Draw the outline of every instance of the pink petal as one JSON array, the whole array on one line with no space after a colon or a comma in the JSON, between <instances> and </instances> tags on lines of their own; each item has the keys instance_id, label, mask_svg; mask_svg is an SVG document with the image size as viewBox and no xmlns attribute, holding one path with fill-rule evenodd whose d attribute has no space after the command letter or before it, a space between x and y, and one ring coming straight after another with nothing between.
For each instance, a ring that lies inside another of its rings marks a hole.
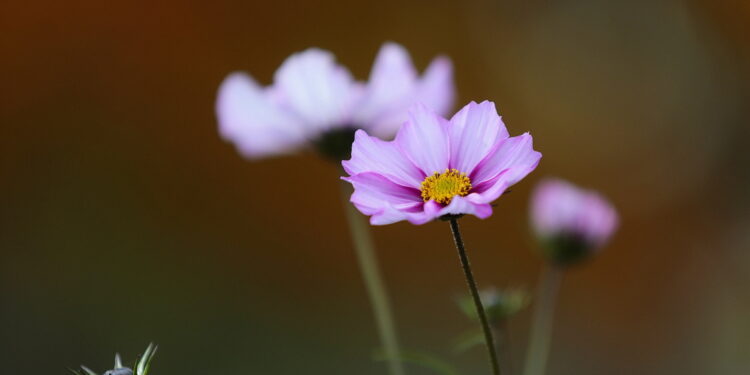
<instances>
[{"instance_id":1,"label":"pink petal","mask_svg":"<svg viewBox=\"0 0 750 375\"><path fill-rule=\"evenodd\" d=\"M584 218L580 223L580 230L597 246L601 246L606 242L616 229L619 221L618 216L613 206L603 197L597 193L593 192L589 192L584 202L584 206L582 209Z\"/></svg>"},{"instance_id":2,"label":"pink petal","mask_svg":"<svg viewBox=\"0 0 750 375\"><path fill-rule=\"evenodd\" d=\"M392 207L398 209L409 209L416 205L421 205L422 202L419 190L396 184L384 176L371 172L366 172L343 178L354 186L354 192L351 197L351 202L363 213L367 215L372 215L377 213L388 207Z\"/></svg>"},{"instance_id":3,"label":"pink petal","mask_svg":"<svg viewBox=\"0 0 750 375\"><path fill-rule=\"evenodd\" d=\"M408 212L404 213L405 219L411 223L416 225L420 225L440 218L445 215L457 215L468 214L476 216L482 219L489 217L492 213L492 206L486 203L476 201L477 194L470 194L465 197L457 196L452 199L451 203L446 206L442 206L434 201L424 203L422 211L412 213Z\"/></svg>"},{"instance_id":4,"label":"pink petal","mask_svg":"<svg viewBox=\"0 0 750 375\"><path fill-rule=\"evenodd\" d=\"M405 220L406 214L402 211L396 209L392 207L388 206L380 209L372 213L370 217L370 225L386 225Z\"/></svg>"},{"instance_id":5,"label":"pink petal","mask_svg":"<svg viewBox=\"0 0 750 375\"><path fill-rule=\"evenodd\" d=\"M474 187L473 191L477 196L476 200L486 203L490 203L498 198L512 185L509 179L505 178L506 174L511 172L511 169L506 169L504 172L492 179L485 181Z\"/></svg>"},{"instance_id":6,"label":"pink petal","mask_svg":"<svg viewBox=\"0 0 750 375\"><path fill-rule=\"evenodd\" d=\"M271 102L263 89L247 74L237 72L227 76L220 86L216 103L216 110L219 126L219 132L224 139L235 143L240 152L248 158L256 158L285 153L292 151L306 141L304 129L296 118L286 113Z\"/></svg>"},{"instance_id":7,"label":"pink petal","mask_svg":"<svg viewBox=\"0 0 750 375\"><path fill-rule=\"evenodd\" d=\"M504 181L510 186L517 182L535 169L541 157L540 153L533 150L533 139L529 133L522 134L524 135L508 138L499 142L486 158L479 163L472 173L470 177L474 185L478 185L488 180L493 179L502 173L509 169L503 176Z\"/></svg>"},{"instance_id":8,"label":"pink petal","mask_svg":"<svg viewBox=\"0 0 750 375\"><path fill-rule=\"evenodd\" d=\"M424 215L420 212L411 212L409 211L419 210L422 205L421 203L413 206L401 209L394 208L392 205L388 205L371 215L370 222L373 225L386 225Z\"/></svg>"},{"instance_id":9,"label":"pink petal","mask_svg":"<svg viewBox=\"0 0 750 375\"><path fill-rule=\"evenodd\" d=\"M436 216L436 218L445 215L451 214L453 215L468 214L476 216L481 219L484 219L492 215L492 208L490 204L483 202L479 202L477 194L471 194L465 197L458 196L454 197L448 205L442 208Z\"/></svg>"},{"instance_id":10,"label":"pink petal","mask_svg":"<svg viewBox=\"0 0 750 375\"><path fill-rule=\"evenodd\" d=\"M320 130L326 130L332 127L346 125L350 120L351 107L358 91L348 70L340 65L336 64L334 56L329 52L315 48L311 48L302 52L294 54L287 58L274 75L274 87L282 105L299 116L305 123Z\"/></svg>"},{"instance_id":11,"label":"pink petal","mask_svg":"<svg viewBox=\"0 0 750 375\"><path fill-rule=\"evenodd\" d=\"M532 223L536 233L543 237L552 237L558 235L576 235L589 241L592 245L597 247L603 245L616 229L618 222L617 214L614 208L606 199L596 192L579 188L563 180L544 180L538 184L532 195L531 210Z\"/></svg>"},{"instance_id":12,"label":"pink petal","mask_svg":"<svg viewBox=\"0 0 750 375\"><path fill-rule=\"evenodd\" d=\"M450 149L447 131L448 122L421 104L417 104L410 112L410 120L402 126L396 138L396 142L410 160L428 176L436 172L442 172L449 167Z\"/></svg>"},{"instance_id":13,"label":"pink petal","mask_svg":"<svg viewBox=\"0 0 750 375\"><path fill-rule=\"evenodd\" d=\"M426 203L417 205L407 208L397 209L391 206L388 206L373 214L370 221L372 225L385 225L404 220L406 220L415 225L421 225L431 221L436 218L435 214L439 211L440 207L435 202L431 201ZM434 206L437 208L430 208Z\"/></svg>"},{"instance_id":14,"label":"pink petal","mask_svg":"<svg viewBox=\"0 0 750 375\"><path fill-rule=\"evenodd\" d=\"M479 162L484 159L497 143L498 138L503 139L508 137L508 133L497 112L494 103L485 101L480 104L471 102L454 115L450 122L450 133L451 156L450 167L470 175Z\"/></svg>"},{"instance_id":15,"label":"pink petal","mask_svg":"<svg viewBox=\"0 0 750 375\"><path fill-rule=\"evenodd\" d=\"M432 221L437 218L436 213L440 206L433 201L423 203L421 211L410 213L405 213L405 219L412 224L417 225L422 225Z\"/></svg>"},{"instance_id":16,"label":"pink petal","mask_svg":"<svg viewBox=\"0 0 750 375\"><path fill-rule=\"evenodd\" d=\"M358 130L355 134L355 138L352 148L352 156L350 160L343 161L342 164L345 170L349 175L353 175L366 172L374 172L386 177L397 184L413 187L418 189L425 176L413 163L406 158L395 142L386 142L374 137L370 136L363 130Z\"/></svg>"}]
</instances>

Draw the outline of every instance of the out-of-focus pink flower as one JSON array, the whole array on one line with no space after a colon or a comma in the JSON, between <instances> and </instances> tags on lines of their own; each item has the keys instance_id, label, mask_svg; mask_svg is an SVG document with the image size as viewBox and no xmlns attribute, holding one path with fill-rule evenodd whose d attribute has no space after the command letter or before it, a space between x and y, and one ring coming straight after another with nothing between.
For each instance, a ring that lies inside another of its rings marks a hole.
<instances>
[{"instance_id":1,"label":"out-of-focus pink flower","mask_svg":"<svg viewBox=\"0 0 750 375\"><path fill-rule=\"evenodd\" d=\"M382 225L404 220L418 225L446 215L471 214L484 219L492 214L491 203L507 189L535 169L541 157L540 153L533 150L532 138L528 133L514 137L510 137L492 102L486 101L480 104L472 102L456 113L449 122L423 105L416 105L409 113L409 120L400 128L393 142L385 142L361 130L356 133L351 160L341 162L349 176L343 179L355 186L351 201L363 214L371 216L371 224Z\"/></svg>"},{"instance_id":2,"label":"out-of-focus pink flower","mask_svg":"<svg viewBox=\"0 0 750 375\"><path fill-rule=\"evenodd\" d=\"M530 215L533 229L538 238L544 243L548 250L556 261L566 262L575 260L604 245L615 230L618 224L618 216L613 206L597 192L581 189L568 182L557 179L548 179L539 183L532 194Z\"/></svg>"},{"instance_id":3,"label":"out-of-focus pink flower","mask_svg":"<svg viewBox=\"0 0 750 375\"><path fill-rule=\"evenodd\" d=\"M398 44L388 42L382 46L374 63L368 83L355 81L346 68L336 63L334 56L330 52L313 48L291 55L276 71L272 86L262 87L246 73L237 72L230 74L220 86L216 106L220 134L225 139L234 143L242 154L249 158L259 158L292 152L307 144L330 146L331 142L345 144L348 152L355 129L362 129L381 137L392 137L406 118L407 108L420 101L442 115L451 109L455 90L452 75L452 65L447 57L437 57L420 77L417 73L406 50ZM325 138L333 133L331 140Z\"/></svg>"}]
</instances>

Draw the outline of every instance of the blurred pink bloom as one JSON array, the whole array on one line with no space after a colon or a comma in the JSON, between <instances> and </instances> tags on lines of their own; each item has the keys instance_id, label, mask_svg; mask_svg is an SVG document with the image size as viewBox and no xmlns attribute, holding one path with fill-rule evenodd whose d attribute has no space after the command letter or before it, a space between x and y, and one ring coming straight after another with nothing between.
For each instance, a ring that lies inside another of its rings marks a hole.
<instances>
[{"instance_id":1,"label":"blurred pink bloom","mask_svg":"<svg viewBox=\"0 0 750 375\"><path fill-rule=\"evenodd\" d=\"M552 179L540 182L532 194L531 207L531 222L536 235L544 241L558 242L562 240L570 246L570 241L579 242L575 245L585 247L581 250L593 250L602 246L614 232L618 224L618 216L613 206L604 198L596 192L582 189L562 180Z\"/></svg>"},{"instance_id":2,"label":"blurred pink bloom","mask_svg":"<svg viewBox=\"0 0 750 375\"><path fill-rule=\"evenodd\" d=\"M356 133L351 159L342 163L349 176L343 179L355 186L351 201L363 214L371 216L371 224L382 225L404 220L419 225L445 215L471 214L483 219L492 214L491 203L507 189L535 169L541 157L540 153L533 150L531 137L528 133L514 137L510 137L492 102L486 101L479 104L473 102L461 109L449 122L419 103L409 113L409 120L400 128L393 142L385 142L361 130Z\"/></svg>"},{"instance_id":3,"label":"blurred pink bloom","mask_svg":"<svg viewBox=\"0 0 750 375\"><path fill-rule=\"evenodd\" d=\"M451 61L446 57L438 57L431 63L422 76L418 75L406 50L398 44L387 43L382 46L374 63L368 83L354 80L346 68L338 64L330 52L315 48L296 53L287 58L275 73L273 85L263 88L247 74L240 72L231 73L220 86L216 106L220 134L224 139L234 143L242 154L249 158L257 158L293 152L305 145L318 143L327 134L349 129L346 155L355 129L365 129L370 133L382 137L392 137L406 118L406 110L418 100L439 113L447 113L452 107L454 92Z\"/></svg>"}]
</instances>

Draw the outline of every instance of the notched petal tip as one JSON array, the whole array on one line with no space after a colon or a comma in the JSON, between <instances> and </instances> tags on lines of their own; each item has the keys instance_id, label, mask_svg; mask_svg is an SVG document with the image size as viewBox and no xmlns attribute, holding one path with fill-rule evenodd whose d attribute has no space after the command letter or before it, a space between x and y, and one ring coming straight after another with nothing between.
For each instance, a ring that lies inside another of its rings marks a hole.
<instances>
[{"instance_id":1,"label":"notched petal tip","mask_svg":"<svg viewBox=\"0 0 750 375\"><path fill-rule=\"evenodd\" d=\"M437 113L445 116L449 114L453 108L455 100L456 92L455 83L453 77L453 65L450 59L444 56L439 56L433 60L421 76L417 93L417 99L429 104L432 109Z\"/></svg>"},{"instance_id":2,"label":"notched petal tip","mask_svg":"<svg viewBox=\"0 0 750 375\"><path fill-rule=\"evenodd\" d=\"M215 103L217 114L221 114L222 106L230 104L226 102L232 100L236 96L257 94L262 89L251 76L245 72L241 71L236 71L227 75L221 82L217 91L217 97Z\"/></svg>"},{"instance_id":3,"label":"notched petal tip","mask_svg":"<svg viewBox=\"0 0 750 375\"><path fill-rule=\"evenodd\" d=\"M408 52L405 47L398 43L391 41L387 41L381 45L376 58L376 63L381 58L397 58L402 59L404 57L410 61L410 56Z\"/></svg>"},{"instance_id":4,"label":"notched petal tip","mask_svg":"<svg viewBox=\"0 0 750 375\"><path fill-rule=\"evenodd\" d=\"M307 59L321 60L326 62L335 61L335 55L331 51L318 47L309 47L301 51L296 52L287 57L284 62L280 68L285 64L294 60Z\"/></svg>"},{"instance_id":5,"label":"notched petal tip","mask_svg":"<svg viewBox=\"0 0 750 375\"><path fill-rule=\"evenodd\" d=\"M494 101L488 100L484 100L477 105L482 106L488 106L497 112L496 109L496 105Z\"/></svg>"},{"instance_id":6,"label":"notched petal tip","mask_svg":"<svg viewBox=\"0 0 750 375\"><path fill-rule=\"evenodd\" d=\"M228 73L222 81L220 88L220 92L223 87L229 84L249 84L257 87L257 84L253 77L247 72L240 70L239 70Z\"/></svg>"},{"instance_id":7,"label":"notched petal tip","mask_svg":"<svg viewBox=\"0 0 750 375\"><path fill-rule=\"evenodd\" d=\"M452 78L453 72L453 63L449 56L441 55L434 58L430 63L425 70L423 74L423 79L441 80L445 80L452 84L453 82Z\"/></svg>"}]
</instances>

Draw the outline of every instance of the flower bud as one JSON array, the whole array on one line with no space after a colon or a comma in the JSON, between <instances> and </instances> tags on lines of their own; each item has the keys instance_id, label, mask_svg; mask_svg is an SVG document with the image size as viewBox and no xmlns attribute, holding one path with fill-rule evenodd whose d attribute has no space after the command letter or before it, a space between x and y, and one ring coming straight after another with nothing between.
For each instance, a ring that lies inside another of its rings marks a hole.
<instances>
[{"instance_id":1,"label":"flower bud","mask_svg":"<svg viewBox=\"0 0 750 375\"><path fill-rule=\"evenodd\" d=\"M564 180L544 180L537 185L532 195L530 215L532 229L542 248L544 255L556 264L567 265L581 261L602 247L617 228L618 222L618 216L613 206L597 192L581 189Z\"/></svg>"}]
</instances>

